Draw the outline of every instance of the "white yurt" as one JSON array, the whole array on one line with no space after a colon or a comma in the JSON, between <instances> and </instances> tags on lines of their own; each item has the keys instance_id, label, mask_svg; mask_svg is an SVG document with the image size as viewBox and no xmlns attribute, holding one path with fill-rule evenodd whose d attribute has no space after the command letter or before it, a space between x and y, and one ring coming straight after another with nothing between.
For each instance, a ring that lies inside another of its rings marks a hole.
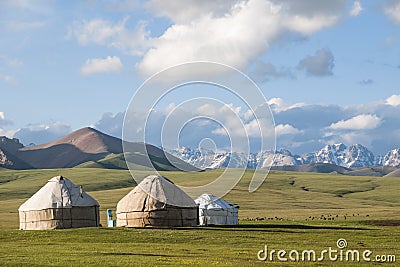
<instances>
[{"instance_id":1,"label":"white yurt","mask_svg":"<svg viewBox=\"0 0 400 267\"><path fill-rule=\"evenodd\" d=\"M149 175L140 182L137 186L118 202L116 212L117 221L116 222L117 227L169 227L196 226L198 223L198 207L191 197L173 183L163 176L153 175Z\"/></svg>"},{"instance_id":2,"label":"white yurt","mask_svg":"<svg viewBox=\"0 0 400 267\"><path fill-rule=\"evenodd\" d=\"M37 230L58 229L88 227L95 227L99 226L99 203L93 198L82 190L82 188L74 184L68 179L61 176L58 176L51 179L38 191L29 199L19 207L20 227L21 230Z\"/></svg>"},{"instance_id":3,"label":"white yurt","mask_svg":"<svg viewBox=\"0 0 400 267\"><path fill-rule=\"evenodd\" d=\"M211 194L202 194L199 198L195 199L195 203L199 205L199 225L234 225L238 224L238 212L239 206L230 203Z\"/></svg>"}]
</instances>

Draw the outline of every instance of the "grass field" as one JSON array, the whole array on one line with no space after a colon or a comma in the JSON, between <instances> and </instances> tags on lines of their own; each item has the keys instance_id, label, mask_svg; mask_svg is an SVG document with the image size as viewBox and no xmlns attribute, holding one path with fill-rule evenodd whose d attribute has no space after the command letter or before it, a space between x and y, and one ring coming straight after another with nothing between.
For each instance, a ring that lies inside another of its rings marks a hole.
<instances>
[{"instance_id":1,"label":"grass field","mask_svg":"<svg viewBox=\"0 0 400 267\"><path fill-rule=\"evenodd\" d=\"M109 208L115 210L116 203L136 185L128 171L78 168L72 169L17 171L0 170L0 266L35 266L52 265L56 266L119 265L168 265L172 266L181 265L206 266L212 265L243 266L274 264L280 266L293 266L293 262L279 262L275 254L273 262L257 260L257 252L267 245L269 249L299 250L315 250L317 253L329 247L336 249L336 241L340 238L345 238L348 243L347 249L372 250L371 260L375 255L395 255L400 262L400 178L378 177L360 177L311 173L272 172L262 186L254 194L247 191L252 171L247 171L244 177L224 199L239 205L240 225L233 227L207 227L168 229L136 229L100 228L47 231L18 231L18 206L45 184L48 179L56 175L62 175L69 178L75 183L83 186L85 190L98 200L101 206L101 223L105 226L105 210ZM161 173L179 185L188 186L204 184L216 178L222 171L212 171L199 173L165 172ZM396 263L361 262L340 262L346 266L373 265L396 266ZM298 262L298 266L339 265L326 257L323 262Z\"/></svg>"}]
</instances>

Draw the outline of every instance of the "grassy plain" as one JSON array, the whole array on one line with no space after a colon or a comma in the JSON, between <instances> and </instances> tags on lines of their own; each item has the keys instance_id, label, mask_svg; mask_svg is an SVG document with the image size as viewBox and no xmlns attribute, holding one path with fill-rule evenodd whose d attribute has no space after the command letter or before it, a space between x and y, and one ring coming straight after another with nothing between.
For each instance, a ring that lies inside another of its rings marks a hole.
<instances>
[{"instance_id":1,"label":"grassy plain","mask_svg":"<svg viewBox=\"0 0 400 267\"><path fill-rule=\"evenodd\" d=\"M400 178L380 177L363 177L310 173L300 173L272 171L259 190L250 194L247 189L253 171L247 171L241 180L225 199L239 205L240 225L233 227L205 227L170 229L134 229L100 228L47 231L18 231L18 206L45 184L48 179L56 175L66 176L75 183L83 186L86 191L98 200L101 206L101 223L105 226L105 210L109 208L115 210L116 203L136 185L128 171L84 168L17 171L0 170L0 266L41 266L45 265L66 266L140 265L144 266L179 265L207 266L211 265L246 266L272 264L280 266L293 266L293 262L281 263L275 257L273 262L257 261L257 252L267 246L271 249L300 250L313 249L318 252L329 247L336 248L336 239L345 238L348 243L348 249L369 250L373 251L373 255L395 255L400 262ZM192 186L208 183L220 175L222 170L197 173L166 172L161 173L181 186ZM322 262L298 262L298 266L316 266L327 265L334 266L339 263L326 260ZM341 265L350 266L360 265L371 266L381 264L376 262L364 262L342 262ZM396 263L385 262L384 266L396 266ZM144 171L135 175L142 176L148 174Z\"/></svg>"}]
</instances>

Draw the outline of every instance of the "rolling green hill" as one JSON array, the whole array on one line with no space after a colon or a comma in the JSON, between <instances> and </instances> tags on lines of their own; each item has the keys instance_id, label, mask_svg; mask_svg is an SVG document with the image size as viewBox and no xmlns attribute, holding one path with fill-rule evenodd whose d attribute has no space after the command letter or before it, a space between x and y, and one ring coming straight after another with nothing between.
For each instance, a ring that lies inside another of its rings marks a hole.
<instances>
[{"instance_id":1,"label":"rolling green hill","mask_svg":"<svg viewBox=\"0 0 400 267\"><path fill-rule=\"evenodd\" d=\"M98 200L101 206L101 223L106 226L106 209L110 208L115 211L117 202L134 187L135 183L127 170L92 168L72 168L66 169L27 170L20 171L2 170L0 176L0 247L0 265L5 266L110 266L129 266L134 265L157 266L208 266L212 265L241 266L264 266L270 262L261 262L257 260L257 252L266 245L271 249L313 249L317 251L331 247L335 248L338 238L346 238L349 249L370 250L376 255L397 255L400 248L400 194L400 179L388 177L370 177L276 171L272 171L261 187L255 193L249 193L247 189L253 172L249 169L234 189L223 198L240 206L239 213L240 224L233 227L197 227L174 229L137 228L133 229L105 228L106 227L47 231L18 231L18 207L55 175L62 175L69 178ZM197 186L211 182L222 174L222 170L195 173L191 172L162 172L160 173L181 186ZM299 262L300 266L336 266L337 262L325 260L321 262ZM370 266L370 262L350 262L348 266ZM146 176L150 171L136 171L139 176ZM384 266L396 266L387 262Z\"/></svg>"},{"instance_id":2,"label":"rolling green hill","mask_svg":"<svg viewBox=\"0 0 400 267\"><path fill-rule=\"evenodd\" d=\"M400 179L389 177L350 176L313 173L301 173L277 171L271 171L269 175L261 187L255 193L249 193L247 189L253 170L248 170L238 184L225 198L241 207L240 212L241 218L264 217L284 217L290 219L304 219L317 214L324 214L326 210L333 210L342 216L346 214L359 213L373 215L378 218L395 216L400 217L398 210L400 203ZM99 200L103 213L106 208L115 208L118 200L136 184L129 172L125 170L93 168L72 168L66 169L30 170L18 171L2 170L0 177L0 205L5 202L13 204L7 205L7 209L12 215L7 223L12 228L17 228L17 208L23 201L31 196L53 176L60 175L67 177L77 184L83 186L84 190L89 192ZM160 173L181 186L198 186L206 184L214 180L221 174L222 170L191 173L169 171ZM146 170L136 171L136 175L144 177L151 172Z\"/></svg>"}]
</instances>

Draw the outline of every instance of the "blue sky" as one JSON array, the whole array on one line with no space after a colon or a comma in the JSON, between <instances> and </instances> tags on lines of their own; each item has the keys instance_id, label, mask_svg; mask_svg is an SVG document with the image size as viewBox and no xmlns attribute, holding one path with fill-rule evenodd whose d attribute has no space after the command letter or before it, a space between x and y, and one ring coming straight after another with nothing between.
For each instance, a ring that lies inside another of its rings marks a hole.
<instances>
[{"instance_id":1,"label":"blue sky","mask_svg":"<svg viewBox=\"0 0 400 267\"><path fill-rule=\"evenodd\" d=\"M388 149L400 146L400 126L398 116L400 109L400 3L396 1L330 1L308 0L261 1L257 0L241 1L157 1L104 1L6 0L0 2L0 90L2 98L0 109L0 135L20 138L25 144L47 142L80 128L92 125L107 133L120 136L123 113L137 88L149 76L166 67L194 60L209 60L230 65L244 72L254 80L272 105L277 129L278 147L286 147L300 153L316 149L327 143L337 142L365 144L376 153L385 153ZM183 94L189 98L197 87L193 87ZM326 117L317 120L313 117L326 113Z\"/></svg>"}]
</instances>

